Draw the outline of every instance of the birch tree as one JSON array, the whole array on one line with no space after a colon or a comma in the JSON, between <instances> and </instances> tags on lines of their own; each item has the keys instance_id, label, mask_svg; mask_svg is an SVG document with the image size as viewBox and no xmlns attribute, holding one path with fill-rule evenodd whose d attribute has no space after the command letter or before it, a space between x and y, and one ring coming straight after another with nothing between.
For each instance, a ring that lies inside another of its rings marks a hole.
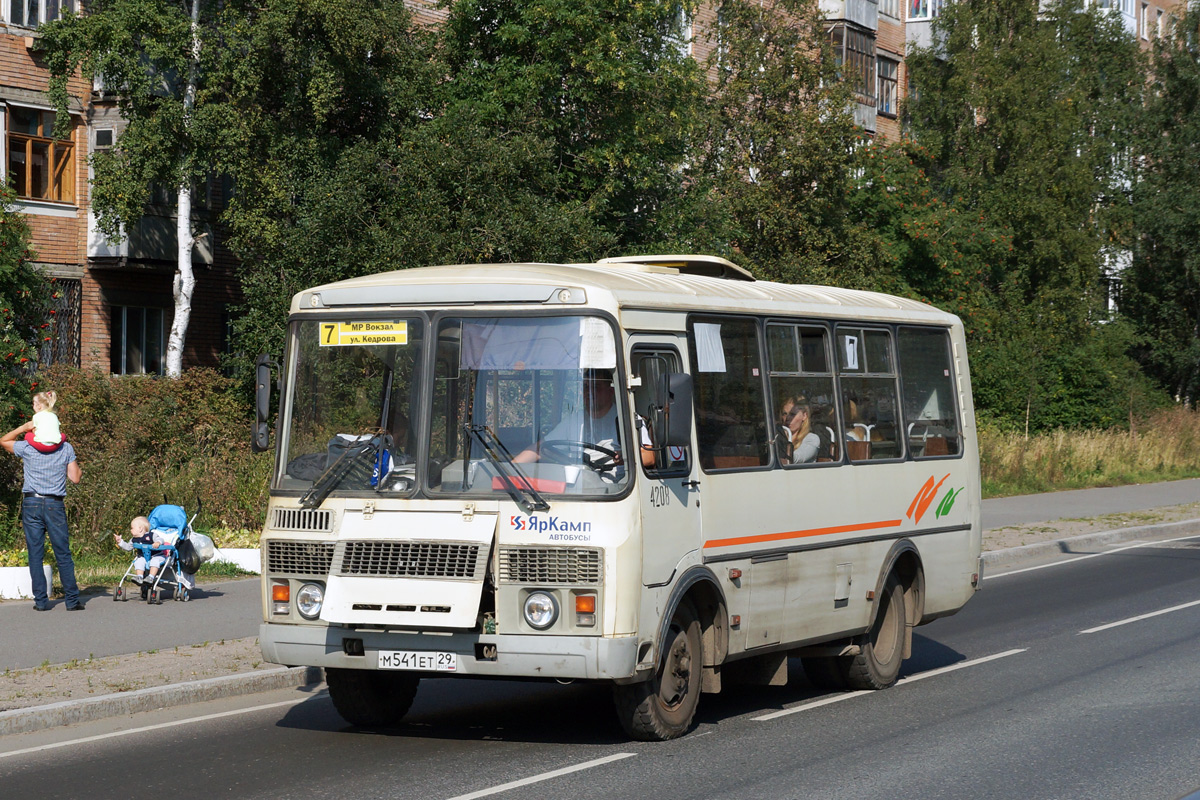
<instances>
[{"instance_id":1,"label":"birch tree","mask_svg":"<svg viewBox=\"0 0 1200 800\"><path fill-rule=\"evenodd\" d=\"M180 376L195 283L191 257L197 234L192 221L193 192L218 168L220 154L213 137L205 134L202 59L216 6L205 0L95 0L83 16L70 15L41 28L41 46L52 75L49 93L57 108L60 131L68 125L66 79L77 71L101 81L105 92L114 96L126 125L113 150L93 154L92 208L101 231L112 241L123 239L125 230L146 213L146 206L155 187L168 187L175 192L177 221L176 271L173 280L174 315L168 342L165 367L168 377Z\"/></svg>"}]
</instances>

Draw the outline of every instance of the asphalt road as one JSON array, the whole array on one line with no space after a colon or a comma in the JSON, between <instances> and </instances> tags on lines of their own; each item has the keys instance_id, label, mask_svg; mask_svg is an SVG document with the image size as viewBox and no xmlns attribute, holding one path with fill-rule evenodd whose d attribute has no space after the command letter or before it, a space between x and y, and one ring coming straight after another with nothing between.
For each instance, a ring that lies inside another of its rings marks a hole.
<instances>
[{"instance_id":1,"label":"asphalt road","mask_svg":"<svg viewBox=\"0 0 1200 800\"><path fill-rule=\"evenodd\" d=\"M411 713L396 731L372 732L346 727L322 692L282 692L12 737L0 742L0 785L5 796L116 796L128 793L189 797L420 798L619 798L664 800L714 798L1049 798L1174 800L1200 787L1200 658L1200 539L1164 542L987 577L983 591L958 615L919 629L901 684L882 692L822 694L809 687L796 663L788 687L743 688L704 698L695 731L679 741L654 744L629 743L620 735L604 686L432 680L423 682Z\"/></svg>"}]
</instances>

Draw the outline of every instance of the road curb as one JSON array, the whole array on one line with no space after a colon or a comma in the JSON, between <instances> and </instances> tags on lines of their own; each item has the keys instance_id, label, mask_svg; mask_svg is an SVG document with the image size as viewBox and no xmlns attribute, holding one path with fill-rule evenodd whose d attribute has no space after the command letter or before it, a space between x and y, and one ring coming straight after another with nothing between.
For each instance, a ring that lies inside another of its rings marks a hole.
<instances>
[{"instance_id":1,"label":"road curb","mask_svg":"<svg viewBox=\"0 0 1200 800\"><path fill-rule=\"evenodd\" d=\"M1165 534L1184 536L1195 533L1200 535L1200 518L1172 522L1130 527L1098 532L1011 548L984 552L982 556L984 567L1011 566L1057 554L1087 554L1087 549L1105 545L1117 544Z\"/></svg>"},{"instance_id":2,"label":"road curb","mask_svg":"<svg viewBox=\"0 0 1200 800\"><path fill-rule=\"evenodd\" d=\"M78 700L68 700L48 705L0 712L0 736L23 733L124 715L254 693L311 685L323 679L322 670L316 667L293 667L224 676Z\"/></svg>"}]
</instances>

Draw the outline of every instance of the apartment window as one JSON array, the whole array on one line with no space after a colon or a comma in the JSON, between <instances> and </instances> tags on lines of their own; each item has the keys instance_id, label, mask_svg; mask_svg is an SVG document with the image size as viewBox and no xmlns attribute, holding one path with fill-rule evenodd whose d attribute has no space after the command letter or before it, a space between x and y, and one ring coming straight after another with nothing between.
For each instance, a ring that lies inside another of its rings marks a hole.
<instances>
[{"instance_id":1,"label":"apartment window","mask_svg":"<svg viewBox=\"0 0 1200 800\"><path fill-rule=\"evenodd\" d=\"M113 306L112 310L111 344L111 372L118 374L163 374L165 342L165 309L125 306Z\"/></svg>"},{"instance_id":2,"label":"apartment window","mask_svg":"<svg viewBox=\"0 0 1200 800\"><path fill-rule=\"evenodd\" d=\"M881 14L900 20L900 0L879 0L878 5L878 10Z\"/></svg>"},{"instance_id":3,"label":"apartment window","mask_svg":"<svg viewBox=\"0 0 1200 800\"><path fill-rule=\"evenodd\" d=\"M878 60L878 98L877 109L879 113L889 116L896 116L898 112L898 72L899 62L880 56Z\"/></svg>"},{"instance_id":4,"label":"apartment window","mask_svg":"<svg viewBox=\"0 0 1200 800\"><path fill-rule=\"evenodd\" d=\"M693 20L686 7L680 5L673 14L670 20L670 27L666 37L667 44L675 49L684 58L691 56L693 36Z\"/></svg>"},{"instance_id":5,"label":"apartment window","mask_svg":"<svg viewBox=\"0 0 1200 800\"><path fill-rule=\"evenodd\" d=\"M1155 29L1155 35L1159 37L1163 36L1164 32L1164 12L1161 10L1157 10L1156 14Z\"/></svg>"},{"instance_id":6,"label":"apartment window","mask_svg":"<svg viewBox=\"0 0 1200 800\"><path fill-rule=\"evenodd\" d=\"M1142 2L1139 20L1139 25L1142 39L1149 39L1150 29L1150 8L1148 3Z\"/></svg>"},{"instance_id":7,"label":"apartment window","mask_svg":"<svg viewBox=\"0 0 1200 800\"><path fill-rule=\"evenodd\" d=\"M908 19L911 21L932 19L940 16L940 12L943 5L943 0L910 0L908 8Z\"/></svg>"},{"instance_id":8,"label":"apartment window","mask_svg":"<svg viewBox=\"0 0 1200 800\"><path fill-rule=\"evenodd\" d=\"M101 152L111 150L115 141L115 131L111 128L98 128L94 130L94 139L93 152Z\"/></svg>"},{"instance_id":9,"label":"apartment window","mask_svg":"<svg viewBox=\"0 0 1200 800\"><path fill-rule=\"evenodd\" d=\"M830 35L838 65L842 69L844 77L859 96L860 102L874 104L876 68L875 59L875 40L872 33L856 27L839 23L830 29Z\"/></svg>"},{"instance_id":10,"label":"apartment window","mask_svg":"<svg viewBox=\"0 0 1200 800\"><path fill-rule=\"evenodd\" d=\"M54 112L9 106L7 116L8 177L18 197L69 203L75 202L74 144L70 139L62 140L53 138Z\"/></svg>"},{"instance_id":11,"label":"apartment window","mask_svg":"<svg viewBox=\"0 0 1200 800\"><path fill-rule=\"evenodd\" d=\"M8 21L13 25L28 27L36 27L44 23L56 20L65 12L73 12L77 10L75 0L7 0L9 14Z\"/></svg>"}]
</instances>

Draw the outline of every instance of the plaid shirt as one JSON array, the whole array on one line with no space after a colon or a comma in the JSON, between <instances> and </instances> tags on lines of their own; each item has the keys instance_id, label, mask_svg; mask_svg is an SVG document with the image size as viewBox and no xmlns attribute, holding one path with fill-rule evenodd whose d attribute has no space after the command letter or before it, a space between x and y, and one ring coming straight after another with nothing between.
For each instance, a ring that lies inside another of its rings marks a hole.
<instances>
[{"instance_id":1,"label":"plaid shirt","mask_svg":"<svg viewBox=\"0 0 1200 800\"><path fill-rule=\"evenodd\" d=\"M70 442L64 442L61 448L51 453L43 453L19 438L14 444L13 453L23 460L24 467L23 492L32 492L45 495L66 495L67 472L67 465L77 460L75 452Z\"/></svg>"}]
</instances>

